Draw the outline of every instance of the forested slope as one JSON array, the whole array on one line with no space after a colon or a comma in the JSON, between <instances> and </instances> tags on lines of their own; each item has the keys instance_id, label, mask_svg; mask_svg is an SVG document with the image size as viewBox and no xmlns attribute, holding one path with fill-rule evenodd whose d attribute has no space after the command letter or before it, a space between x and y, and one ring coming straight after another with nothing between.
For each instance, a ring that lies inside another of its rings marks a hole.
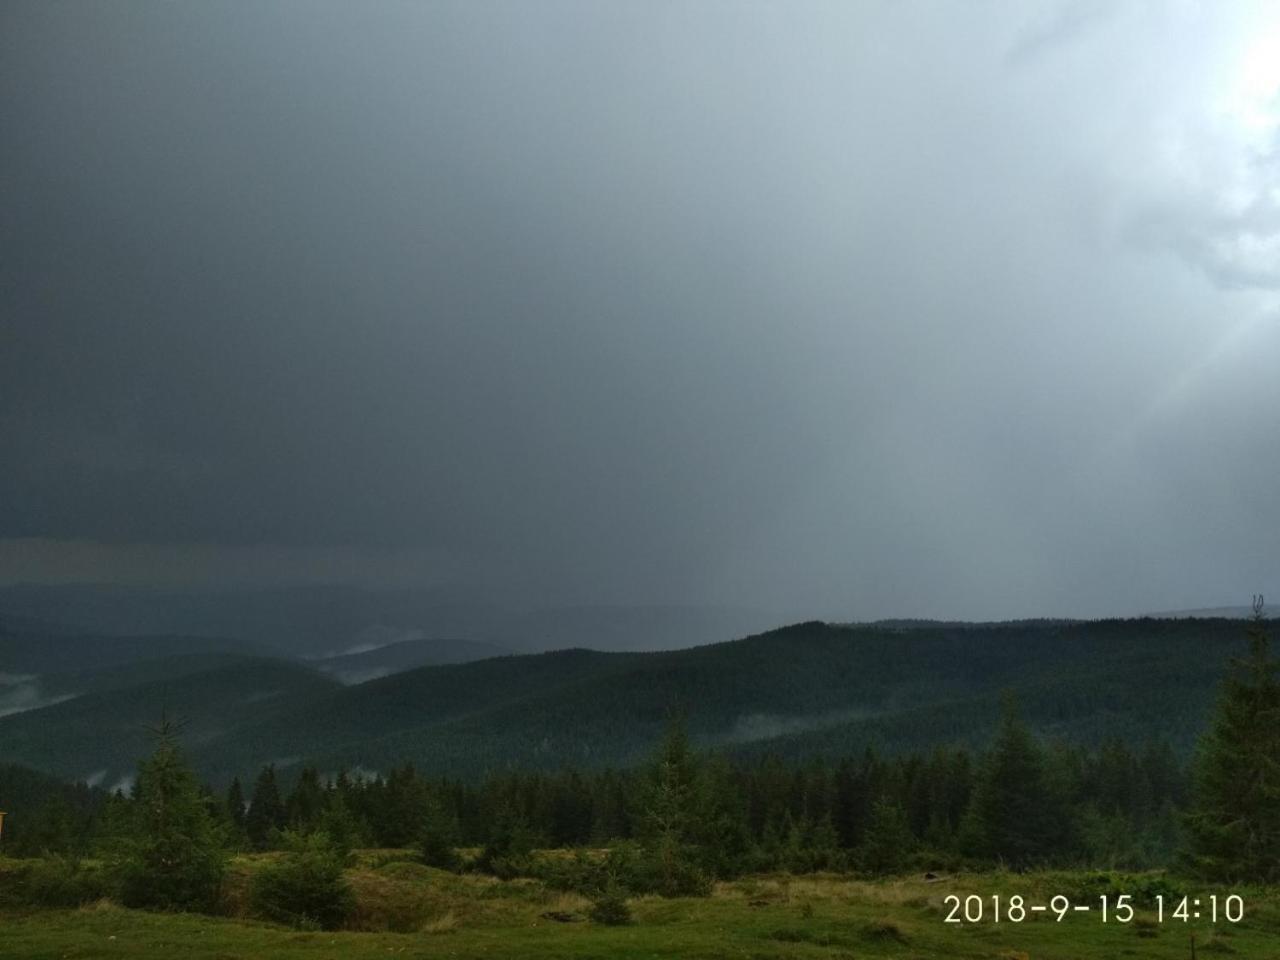
<instances>
[{"instance_id":1,"label":"forested slope","mask_svg":"<svg viewBox=\"0 0 1280 960\"><path fill-rule=\"evenodd\" d=\"M775 751L791 756L849 754L871 744L890 752L944 743L983 744L996 721L1003 692L1014 692L1029 723L1042 733L1088 744L1118 733L1130 742L1165 739L1184 752L1200 731L1226 660L1245 644L1239 620L1139 620L1085 622L1028 621L1001 625L834 626L813 621L726 643L662 653L605 653L577 650L422 668L346 688L297 666L262 660L58 705L0 720L0 736L21 762L76 777L135 759L146 741L141 729L163 707L193 715L186 742L201 773L220 782L275 761L285 770L307 762L329 771L356 766L380 771L409 760L428 772L470 777L501 769L627 765L646 752L670 711L681 711L696 741L740 753Z\"/></svg>"}]
</instances>

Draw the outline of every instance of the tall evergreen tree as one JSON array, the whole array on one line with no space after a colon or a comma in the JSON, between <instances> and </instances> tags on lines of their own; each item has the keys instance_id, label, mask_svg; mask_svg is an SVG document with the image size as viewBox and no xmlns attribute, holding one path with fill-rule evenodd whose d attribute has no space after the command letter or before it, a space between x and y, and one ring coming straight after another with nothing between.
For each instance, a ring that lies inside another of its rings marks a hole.
<instances>
[{"instance_id":1,"label":"tall evergreen tree","mask_svg":"<svg viewBox=\"0 0 1280 960\"><path fill-rule=\"evenodd\" d=\"M226 798L226 814L236 841L241 842L246 835L246 804L241 783L238 777L232 779Z\"/></svg>"},{"instance_id":2,"label":"tall evergreen tree","mask_svg":"<svg viewBox=\"0 0 1280 960\"><path fill-rule=\"evenodd\" d=\"M420 832L420 848L423 862L430 866L456 871L461 863L457 850L461 840L458 818L434 793L427 797L423 809L424 818Z\"/></svg>"},{"instance_id":3,"label":"tall evergreen tree","mask_svg":"<svg viewBox=\"0 0 1280 960\"><path fill-rule=\"evenodd\" d=\"M343 794L335 790L328 790L325 795L325 805L315 825L316 831L326 833L333 847L345 857L362 842L364 831L349 807Z\"/></svg>"},{"instance_id":4,"label":"tall evergreen tree","mask_svg":"<svg viewBox=\"0 0 1280 960\"><path fill-rule=\"evenodd\" d=\"M657 892L667 896L701 894L709 891L709 880L703 867L707 852L700 843L699 828L706 811L706 793L697 758L691 746L682 718L673 715L654 759L641 805L640 826L637 833L656 877Z\"/></svg>"},{"instance_id":5,"label":"tall evergreen tree","mask_svg":"<svg viewBox=\"0 0 1280 960\"><path fill-rule=\"evenodd\" d=\"M857 862L863 869L879 874L894 872L903 868L917 845L906 814L901 806L888 797L882 796L873 803L862 841L857 852Z\"/></svg>"},{"instance_id":6,"label":"tall evergreen tree","mask_svg":"<svg viewBox=\"0 0 1280 960\"><path fill-rule=\"evenodd\" d=\"M291 829L305 834L315 828L324 808L324 792L316 768L308 767L302 770L298 780L290 794L286 803L286 819Z\"/></svg>"},{"instance_id":7,"label":"tall evergreen tree","mask_svg":"<svg viewBox=\"0 0 1280 960\"><path fill-rule=\"evenodd\" d=\"M228 817L234 823L242 826L245 820L246 812L246 803L240 778L235 776L229 786L226 801Z\"/></svg>"},{"instance_id":8,"label":"tall evergreen tree","mask_svg":"<svg viewBox=\"0 0 1280 960\"><path fill-rule=\"evenodd\" d=\"M980 770L962 828L962 842L968 853L982 857L1001 860L1015 867L1025 867L1060 851L1067 832L1064 799L1054 789L1043 750L1021 720L1012 697L1005 702L1004 716L995 742Z\"/></svg>"},{"instance_id":9,"label":"tall evergreen tree","mask_svg":"<svg viewBox=\"0 0 1280 960\"><path fill-rule=\"evenodd\" d=\"M1194 767L1192 807L1185 821L1188 844L1186 859L1198 873L1218 881L1280 881L1280 685L1277 681L1277 663L1270 653L1268 635L1262 616L1262 596L1254 597L1254 614L1248 629L1249 655L1233 662L1223 685L1210 730L1201 742Z\"/></svg>"},{"instance_id":10,"label":"tall evergreen tree","mask_svg":"<svg viewBox=\"0 0 1280 960\"><path fill-rule=\"evenodd\" d=\"M209 812L193 773L186 764L176 741L177 727L165 718L155 730L156 750L140 764L127 828L115 860L125 905L169 909L210 910L217 905L227 854L218 830Z\"/></svg>"},{"instance_id":11,"label":"tall evergreen tree","mask_svg":"<svg viewBox=\"0 0 1280 960\"><path fill-rule=\"evenodd\" d=\"M255 784L252 799L246 818L246 828L250 841L256 849L266 849L271 843L273 832L282 829L286 822L285 809L276 779L274 765L268 765L261 770Z\"/></svg>"}]
</instances>

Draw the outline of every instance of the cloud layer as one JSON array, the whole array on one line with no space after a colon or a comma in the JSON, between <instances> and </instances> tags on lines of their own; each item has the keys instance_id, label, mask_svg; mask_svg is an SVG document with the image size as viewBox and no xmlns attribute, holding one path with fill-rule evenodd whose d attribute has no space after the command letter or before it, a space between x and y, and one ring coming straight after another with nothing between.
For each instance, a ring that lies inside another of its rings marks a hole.
<instances>
[{"instance_id":1,"label":"cloud layer","mask_svg":"<svg viewBox=\"0 0 1280 960\"><path fill-rule=\"evenodd\" d=\"M164 576L177 555L198 581L231 575L251 556L264 581L288 577L474 583L498 595L552 602L747 602L819 616L1092 614L1234 601L1274 580L1277 381L1280 191L1274 74L1266 67L1280 24L1268 6L1075 2L1048 5L539 3L176 5L9 4L0 36L0 111L11 147L0 154L0 458L0 571L17 580L39 543L42 576L83 575L86 555L102 556L98 578Z\"/></svg>"}]
</instances>

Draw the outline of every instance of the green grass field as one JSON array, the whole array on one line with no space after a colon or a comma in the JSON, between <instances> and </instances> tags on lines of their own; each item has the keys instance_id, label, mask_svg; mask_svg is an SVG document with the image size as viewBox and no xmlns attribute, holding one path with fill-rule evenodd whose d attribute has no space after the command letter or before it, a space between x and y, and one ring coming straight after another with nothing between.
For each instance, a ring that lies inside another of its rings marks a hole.
<instances>
[{"instance_id":1,"label":"green grass field","mask_svg":"<svg viewBox=\"0 0 1280 960\"><path fill-rule=\"evenodd\" d=\"M1173 920L1157 924L1152 910L1139 909L1132 923L1102 922L1096 910L1057 920L1049 913L1018 923L945 924L948 894L1023 895L1031 902L1046 902L1059 892L1079 903L1096 902L1100 876L1080 873L955 875L931 882L915 877L873 882L837 875L755 877L718 885L710 898L665 900L648 896L630 901L636 922L624 927L601 926L587 920L588 900L548 889L538 882L441 873L389 852L366 852L348 873L360 905L347 931L303 932L244 917L244 883L259 858L241 857L234 862L228 895L228 917L158 914L124 909L105 901L70 910L7 907L0 911L0 957L45 960L72 958L328 958L754 958L1054 958L1058 959L1134 957L1177 958L1198 957L1280 958L1280 891L1244 890L1245 918L1236 924ZM1188 889L1184 892L1222 895L1229 891Z\"/></svg>"}]
</instances>

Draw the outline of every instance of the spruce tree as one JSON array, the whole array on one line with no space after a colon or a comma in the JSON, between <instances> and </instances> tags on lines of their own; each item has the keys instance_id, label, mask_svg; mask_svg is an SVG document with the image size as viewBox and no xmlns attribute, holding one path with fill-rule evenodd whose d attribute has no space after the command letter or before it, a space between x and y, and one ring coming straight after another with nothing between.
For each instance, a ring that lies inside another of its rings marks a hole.
<instances>
[{"instance_id":1,"label":"spruce tree","mask_svg":"<svg viewBox=\"0 0 1280 960\"><path fill-rule=\"evenodd\" d=\"M263 850L269 848L274 833L285 826L285 809L280 794L275 775L274 765L269 765L261 770L255 784L251 803L246 818L246 828L250 841L256 849Z\"/></svg>"},{"instance_id":2,"label":"spruce tree","mask_svg":"<svg viewBox=\"0 0 1280 960\"><path fill-rule=\"evenodd\" d=\"M286 821L291 829L304 834L314 829L324 807L324 793L317 770L311 766L303 769L286 803Z\"/></svg>"},{"instance_id":3,"label":"spruce tree","mask_svg":"<svg viewBox=\"0 0 1280 960\"><path fill-rule=\"evenodd\" d=\"M316 825L316 831L327 834L333 847L345 858L362 842L365 832L350 808L344 792L333 788L325 793L325 805Z\"/></svg>"},{"instance_id":4,"label":"spruce tree","mask_svg":"<svg viewBox=\"0 0 1280 960\"><path fill-rule=\"evenodd\" d=\"M665 896L704 895L710 891L710 881L704 869L706 852L699 840L706 821L707 794L698 759L692 749L682 718L674 715L670 720L650 770L643 797L638 834L648 862L655 875L657 891Z\"/></svg>"},{"instance_id":5,"label":"spruce tree","mask_svg":"<svg viewBox=\"0 0 1280 960\"><path fill-rule=\"evenodd\" d=\"M225 803L227 820L232 844L237 847L243 847L247 840L246 823L246 804L241 783L238 777L233 779L228 791Z\"/></svg>"},{"instance_id":6,"label":"spruce tree","mask_svg":"<svg viewBox=\"0 0 1280 960\"><path fill-rule=\"evenodd\" d=\"M424 806L424 819L420 833L420 848L423 861L427 865L451 871L457 871L462 864L456 849L460 844L461 837L458 819L435 794L427 796Z\"/></svg>"},{"instance_id":7,"label":"spruce tree","mask_svg":"<svg viewBox=\"0 0 1280 960\"><path fill-rule=\"evenodd\" d=\"M876 800L872 806L862 842L857 851L857 863L863 869L876 874L886 874L903 869L916 846L916 841L910 827L906 813L900 805L888 797L882 796Z\"/></svg>"},{"instance_id":8,"label":"spruce tree","mask_svg":"<svg viewBox=\"0 0 1280 960\"><path fill-rule=\"evenodd\" d=\"M344 875L345 855L323 831L305 835L285 830L279 839L287 852L283 858L266 863L254 874L250 887L250 901L255 911L266 919L307 929L318 928L329 930L340 928L357 907L354 894Z\"/></svg>"},{"instance_id":9,"label":"spruce tree","mask_svg":"<svg viewBox=\"0 0 1280 960\"><path fill-rule=\"evenodd\" d=\"M1262 596L1254 597L1254 614L1248 629L1249 655L1233 661L1223 684L1210 730L1201 741L1194 766L1191 809L1185 820L1187 839L1186 861L1198 874L1223 882L1245 881L1274 882L1280 879L1280 685L1277 681L1277 663L1270 653L1268 634L1262 618Z\"/></svg>"},{"instance_id":10,"label":"spruce tree","mask_svg":"<svg viewBox=\"0 0 1280 960\"><path fill-rule=\"evenodd\" d=\"M537 844L537 838L526 817L510 800L502 801L490 826L486 843L482 850L476 865L482 870L506 878L516 875L527 869L530 857Z\"/></svg>"},{"instance_id":11,"label":"spruce tree","mask_svg":"<svg viewBox=\"0 0 1280 960\"><path fill-rule=\"evenodd\" d=\"M197 780L185 762L176 740L177 727L165 717L155 730L156 746L154 753L140 764L125 833L116 849L115 868L119 875L122 901L129 906L190 910L212 910L218 901L227 855L217 828L202 797Z\"/></svg>"},{"instance_id":12,"label":"spruce tree","mask_svg":"<svg viewBox=\"0 0 1280 960\"><path fill-rule=\"evenodd\" d=\"M1064 804L1053 788L1043 750L1020 719L1014 700L1006 698L1002 723L992 748L984 759L961 830L963 847L968 854L1002 861L1014 867L1026 867L1061 849L1066 832Z\"/></svg>"},{"instance_id":13,"label":"spruce tree","mask_svg":"<svg viewBox=\"0 0 1280 960\"><path fill-rule=\"evenodd\" d=\"M246 817L246 805L240 780L237 776L232 781L227 793L226 804L228 817L235 826L243 828Z\"/></svg>"}]
</instances>

